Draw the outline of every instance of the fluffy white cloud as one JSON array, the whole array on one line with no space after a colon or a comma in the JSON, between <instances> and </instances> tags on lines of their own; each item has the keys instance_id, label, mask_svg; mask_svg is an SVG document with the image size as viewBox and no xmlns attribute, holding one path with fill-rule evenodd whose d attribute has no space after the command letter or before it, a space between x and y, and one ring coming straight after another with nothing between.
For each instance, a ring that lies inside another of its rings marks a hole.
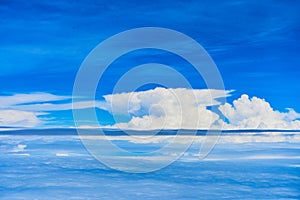
<instances>
[{"instance_id":1,"label":"fluffy white cloud","mask_svg":"<svg viewBox=\"0 0 300 200\"><path fill-rule=\"evenodd\" d=\"M258 97L249 98L249 96L244 94L238 99L233 102L233 105L227 103L223 105L219 106L219 109L222 113L230 122L224 127L227 129L300 129L300 121L296 119L299 118L300 114L295 112L293 109L288 109L288 112L282 113L273 109L270 104L263 99L257 98Z\"/></svg>"},{"instance_id":2,"label":"fluffy white cloud","mask_svg":"<svg viewBox=\"0 0 300 200\"><path fill-rule=\"evenodd\" d=\"M104 96L106 104L103 104L101 108L109 111L113 114L120 115L127 115L131 120L126 123L119 123L115 124L115 127L126 129L174 129L205 129L209 128L216 123L219 118L219 115L206 108L209 106L215 106L221 103L216 99L227 97L231 91L213 90L204 89L200 90L187 89L183 88L171 89L157 88L155 89L146 91L117 94Z\"/></svg>"},{"instance_id":3,"label":"fluffy white cloud","mask_svg":"<svg viewBox=\"0 0 300 200\"><path fill-rule=\"evenodd\" d=\"M100 108L107 110L116 115L126 115L130 120L125 123L116 123L114 127L125 129L139 129L143 130L154 129L207 129L211 128L216 129L292 129L300 129L300 121L296 119L300 118L300 114L289 108L287 112L281 112L274 110L268 102L262 99L256 97L250 98L246 95L242 95L239 99L235 100L232 105L228 103L221 106L217 99L224 97L229 96L231 91L211 90L193 90L180 88L175 89L155 88L157 89L140 92L134 92L110 95L104 96L105 101ZM219 111L227 118L228 123L223 121L219 114L211 111L207 106L218 106Z\"/></svg>"},{"instance_id":4,"label":"fluffy white cloud","mask_svg":"<svg viewBox=\"0 0 300 200\"><path fill-rule=\"evenodd\" d=\"M148 108L152 105L162 103L162 102L167 106L171 106L176 104L181 103L181 106L186 106L190 107L192 105L202 105L209 106L218 105L221 103L216 99L223 97L227 97L233 91L229 91L206 89L188 89L184 88L168 89L159 87L154 89L145 91L124 93L109 95L105 95L104 98L107 104L101 108L109 110L113 108L115 113L127 113L128 111L131 113L136 113L136 111L140 111L142 107Z\"/></svg>"}]
</instances>

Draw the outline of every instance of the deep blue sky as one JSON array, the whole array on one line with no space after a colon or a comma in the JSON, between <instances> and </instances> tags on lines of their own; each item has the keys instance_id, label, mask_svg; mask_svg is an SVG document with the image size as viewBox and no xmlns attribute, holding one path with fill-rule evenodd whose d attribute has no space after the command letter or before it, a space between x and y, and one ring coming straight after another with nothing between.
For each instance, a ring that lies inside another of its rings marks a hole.
<instances>
[{"instance_id":1,"label":"deep blue sky","mask_svg":"<svg viewBox=\"0 0 300 200\"><path fill-rule=\"evenodd\" d=\"M100 42L113 35L131 28L150 26L164 27L179 31L195 39L209 52L217 65L223 77L226 88L237 90L228 101L238 98L243 93L264 98L276 109L283 111L288 106L300 112L300 86L299 82L300 72L299 52L300 48L300 1L260 1L256 0L206 1L182 1L178 0L156 1L72 1L34 0L28 1L0 0L0 90L2 94L45 92L63 95L71 95L74 79L82 61L93 48ZM162 53L158 60L155 55L160 52L150 51L144 51L128 55L128 59L120 58L107 74L106 82L107 88L103 89L100 95L110 93L112 85L122 73L132 66L152 61L159 61L172 66L186 75L196 89L202 87L201 81L194 77L189 67L169 55Z\"/></svg>"}]
</instances>

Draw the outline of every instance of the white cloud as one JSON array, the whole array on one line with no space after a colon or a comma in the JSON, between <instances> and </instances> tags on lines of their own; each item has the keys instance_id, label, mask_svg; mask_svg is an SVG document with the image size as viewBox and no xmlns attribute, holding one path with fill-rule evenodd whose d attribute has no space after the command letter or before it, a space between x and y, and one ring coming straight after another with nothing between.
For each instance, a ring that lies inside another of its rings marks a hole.
<instances>
[{"instance_id":1,"label":"white cloud","mask_svg":"<svg viewBox=\"0 0 300 200\"><path fill-rule=\"evenodd\" d=\"M41 120L36 116L38 115L32 112L23 111L15 110L0 110L0 126L20 127L34 127L40 124L41 124Z\"/></svg>"},{"instance_id":2,"label":"white cloud","mask_svg":"<svg viewBox=\"0 0 300 200\"><path fill-rule=\"evenodd\" d=\"M238 99L233 102L233 105L227 103L224 105L219 106L219 109L225 117L229 120L229 124L225 125L227 129L300 129L300 121L295 119L300 118L300 114L295 112L293 109L288 109L288 112L284 112L284 113L277 111L272 108L270 104L263 99L257 98L258 97L249 98L249 96L244 94Z\"/></svg>"},{"instance_id":3,"label":"white cloud","mask_svg":"<svg viewBox=\"0 0 300 200\"><path fill-rule=\"evenodd\" d=\"M19 156L26 156L27 157L32 156L28 153L17 153L19 154L14 154L12 155Z\"/></svg>"},{"instance_id":4,"label":"white cloud","mask_svg":"<svg viewBox=\"0 0 300 200\"><path fill-rule=\"evenodd\" d=\"M137 92L121 93L119 94L105 95L104 98L107 104L102 106L103 109L110 110L113 108L116 113L126 114L129 110L130 113L135 113L139 112L143 108L148 108L152 106L157 104L164 103L164 105L171 106L176 104L181 103L181 106L200 105L211 106L220 104L221 103L215 99L228 96L233 91L229 91L206 89L188 89L184 88L168 89L158 87L154 89L145 91Z\"/></svg>"},{"instance_id":5,"label":"white cloud","mask_svg":"<svg viewBox=\"0 0 300 200\"><path fill-rule=\"evenodd\" d=\"M56 153L55 155L58 157L68 157L70 155L67 153Z\"/></svg>"},{"instance_id":6,"label":"white cloud","mask_svg":"<svg viewBox=\"0 0 300 200\"><path fill-rule=\"evenodd\" d=\"M75 109L82 109L96 107L102 107L101 104L101 102L93 101L80 101L82 102L68 103L38 103L34 104L18 105L9 106L9 108L14 109L22 110L27 111L34 111L38 112L43 111L59 111Z\"/></svg>"},{"instance_id":7,"label":"white cloud","mask_svg":"<svg viewBox=\"0 0 300 200\"><path fill-rule=\"evenodd\" d=\"M0 96L0 126L17 127L34 127L39 126L43 124L45 119L43 120L40 119L39 116L49 114L41 111L47 110L45 109L40 109L43 102L59 101L71 99L71 97L65 96L60 96L47 93L32 93L30 94L17 94L9 96Z\"/></svg>"},{"instance_id":8,"label":"white cloud","mask_svg":"<svg viewBox=\"0 0 300 200\"><path fill-rule=\"evenodd\" d=\"M268 102L262 99L256 97L250 98L246 95L242 95L239 99L235 100L232 105L228 103L221 105L218 99L228 97L232 91L228 91L204 89L192 89L178 88L174 89L156 88L151 90L107 95L103 96L105 101L79 101L72 104L70 96L60 96L47 93L17 94L10 96L0 96L0 126L7 127L31 127L42 126L47 119L45 117L41 118L38 116L49 114L44 112L46 112L76 109L83 109L96 107L100 109L105 110L116 116L122 116L122 121L118 122L112 126L106 128L138 129L139 130L162 129L207 129L212 128L217 129L221 129L223 123L225 125L224 129L300 129L300 114L290 108L285 112L281 112L274 110ZM216 106L223 115L228 119L226 124L218 114L209 109L210 106ZM124 119L129 119L125 123ZM93 125L88 125L94 127Z\"/></svg>"},{"instance_id":9,"label":"white cloud","mask_svg":"<svg viewBox=\"0 0 300 200\"><path fill-rule=\"evenodd\" d=\"M19 144L14 148L13 148L11 152L17 153L20 152L24 151L24 149L28 146L26 145Z\"/></svg>"},{"instance_id":10,"label":"white cloud","mask_svg":"<svg viewBox=\"0 0 300 200\"><path fill-rule=\"evenodd\" d=\"M0 96L0 109L2 108L6 108L13 105L25 104L29 104L41 102L58 101L70 99L72 98L68 96L60 96L47 93L31 93L29 94L16 94L9 96Z\"/></svg>"},{"instance_id":11,"label":"white cloud","mask_svg":"<svg viewBox=\"0 0 300 200\"><path fill-rule=\"evenodd\" d=\"M300 121L298 119L300 114L289 108L287 112L281 112L274 110L268 102L263 99L255 97L249 99L248 95L243 95L238 99L234 101L232 105L228 103L221 105L216 99L229 96L231 91L213 90L193 90L180 88L174 89L156 88L156 89L140 92L134 92L110 95L104 96L105 100L101 108L109 111L113 114L120 115L127 115L130 119L128 122L116 123L114 127L125 129L138 129L142 130L157 129L207 129L211 128L218 129L291 129L300 129ZM229 123L224 122L218 114L211 111L207 106L217 106L221 113L228 119ZM224 127L220 126L224 124Z\"/></svg>"},{"instance_id":12,"label":"white cloud","mask_svg":"<svg viewBox=\"0 0 300 200\"><path fill-rule=\"evenodd\" d=\"M58 111L76 109L81 109L90 108L95 106L101 106L101 102L87 101L80 101L73 104L71 102L72 96L62 96L46 93L31 93L29 94L16 94L9 96L0 96L0 126L11 127L31 127L42 126L48 119L44 117L43 118L39 118L40 115L47 115L46 111ZM69 103L64 102L69 100ZM6 130L2 128L1 130ZM64 101L63 103L60 101ZM54 118L50 118L51 120Z\"/></svg>"},{"instance_id":13,"label":"white cloud","mask_svg":"<svg viewBox=\"0 0 300 200\"><path fill-rule=\"evenodd\" d=\"M112 114L123 115L127 115L132 119L126 123L118 123L114 126L125 129L143 129L141 130L150 129L205 129L216 123L219 118L217 114L208 109L207 106L215 106L221 103L216 99L228 96L231 91L213 90L204 89L200 90L187 89L183 88L171 89L157 88L152 90L137 92L124 93L104 96L106 103L102 105L102 109L109 110Z\"/></svg>"}]
</instances>

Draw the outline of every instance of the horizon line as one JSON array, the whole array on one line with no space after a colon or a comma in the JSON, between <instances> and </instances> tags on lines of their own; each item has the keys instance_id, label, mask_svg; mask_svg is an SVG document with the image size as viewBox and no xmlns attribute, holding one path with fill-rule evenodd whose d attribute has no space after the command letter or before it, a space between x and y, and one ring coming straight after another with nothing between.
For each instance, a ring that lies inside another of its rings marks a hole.
<instances>
[{"instance_id":1,"label":"horizon line","mask_svg":"<svg viewBox=\"0 0 300 200\"><path fill-rule=\"evenodd\" d=\"M123 129L111 128L72 128L63 127L53 128L5 128L2 131L0 126L0 135L80 135L77 130L83 131L87 135L95 135L95 131L99 130L103 131L103 135L119 135L130 136L130 134L126 134L127 131L132 133L137 136L140 135L148 135L145 133L150 133L157 132L154 136L158 135L206 135L206 133L246 133L269 133L273 132L278 133L282 132L283 133L295 133L300 132L300 130L283 129L234 129L230 130L214 129L178 129L144 130ZM67 131L67 133L61 134L56 131ZM177 134L178 131L183 131L184 133ZM43 133L40 131L46 131ZM191 132L195 132L194 134Z\"/></svg>"}]
</instances>

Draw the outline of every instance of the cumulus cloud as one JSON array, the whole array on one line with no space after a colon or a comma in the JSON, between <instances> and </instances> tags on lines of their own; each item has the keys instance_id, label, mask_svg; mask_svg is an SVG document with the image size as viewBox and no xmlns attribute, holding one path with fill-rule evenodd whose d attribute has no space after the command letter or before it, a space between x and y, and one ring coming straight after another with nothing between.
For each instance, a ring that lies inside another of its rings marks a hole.
<instances>
[{"instance_id":1,"label":"cumulus cloud","mask_svg":"<svg viewBox=\"0 0 300 200\"><path fill-rule=\"evenodd\" d=\"M221 90L203 89L197 89L175 88L176 89L167 88L169 89L158 87L157 88L145 91L124 93L108 95L105 95L104 98L106 102L106 107L102 106L103 109L110 110L114 109L114 112L123 114L128 112L132 113L136 113L141 110L142 107L148 108L155 104L164 103L165 106L171 106L180 103L182 107L187 106L196 105L203 105L208 106L219 105L220 103L217 99L222 97L226 97L230 95L231 90L225 91Z\"/></svg>"},{"instance_id":2,"label":"cumulus cloud","mask_svg":"<svg viewBox=\"0 0 300 200\"><path fill-rule=\"evenodd\" d=\"M156 89L140 92L134 92L110 95L104 96L105 101L101 108L110 112L114 115L126 115L130 120L127 122L116 123L113 127L125 129L138 129L142 130L159 129L207 129L211 128L216 129L289 129L300 129L300 114L290 108L285 112L281 112L274 110L268 102L263 99L255 97L251 98L247 95L243 95L231 104L227 103L221 105L218 99L228 97L232 91L212 90L195 90L180 88L174 89L156 88ZM208 107L216 105L221 113L214 112ZM224 121L220 116L220 113L228 119Z\"/></svg>"},{"instance_id":3,"label":"cumulus cloud","mask_svg":"<svg viewBox=\"0 0 300 200\"><path fill-rule=\"evenodd\" d=\"M288 112L281 112L274 110L268 102L263 99L255 97L249 98L249 96L244 94L238 99L234 101L232 105L228 103L219 106L219 109L226 118L228 119L229 123L227 123L225 127L228 129L300 129L300 121L296 119L300 118L300 114L295 112L293 109L288 109Z\"/></svg>"},{"instance_id":4,"label":"cumulus cloud","mask_svg":"<svg viewBox=\"0 0 300 200\"><path fill-rule=\"evenodd\" d=\"M211 111L206 107L219 105L220 103L217 99L227 97L231 91L215 90L204 89L200 90L180 88L173 89L157 88L155 89L139 92L134 92L110 95L104 96L106 104L102 104L102 109L107 110L116 115L126 115L131 118L129 122L115 124L115 127L126 129L143 129L141 130L150 129L207 129L219 121L219 115Z\"/></svg>"}]
</instances>

